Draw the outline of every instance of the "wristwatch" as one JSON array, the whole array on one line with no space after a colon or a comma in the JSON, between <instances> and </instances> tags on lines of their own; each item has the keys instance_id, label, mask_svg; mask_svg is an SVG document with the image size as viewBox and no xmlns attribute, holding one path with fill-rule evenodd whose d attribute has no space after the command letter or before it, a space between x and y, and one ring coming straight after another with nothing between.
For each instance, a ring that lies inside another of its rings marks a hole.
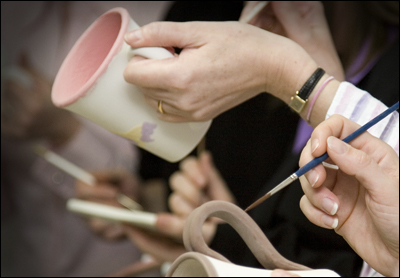
<instances>
[{"instance_id":1,"label":"wristwatch","mask_svg":"<svg viewBox=\"0 0 400 278\"><path fill-rule=\"evenodd\" d=\"M306 104L311 93L317 84L324 74L325 72L322 68L318 68L311 76L302 87L299 91L296 91L296 95L292 96L290 101L288 105L296 112L300 114L304 108Z\"/></svg>"}]
</instances>

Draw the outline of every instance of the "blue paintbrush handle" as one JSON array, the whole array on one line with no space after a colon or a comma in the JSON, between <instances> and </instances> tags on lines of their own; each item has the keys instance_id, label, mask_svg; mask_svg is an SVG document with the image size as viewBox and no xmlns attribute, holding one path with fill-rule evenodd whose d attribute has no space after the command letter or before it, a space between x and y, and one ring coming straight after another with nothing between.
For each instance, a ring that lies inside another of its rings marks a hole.
<instances>
[{"instance_id":1,"label":"blue paintbrush handle","mask_svg":"<svg viewBox=\"0 0 400 278\"><path fill-rule=\"evenodd\" d=\"M398 102L370 121L348 136L344 139L342 140L347 143L348 143L363 133L371 127L380 121L399 108L399 102ZM304 166L295 172L295 174L298 178L324 161L328 158L328 154L326 153L321 156L314 159Z\"/></svg>"}]
</instances>

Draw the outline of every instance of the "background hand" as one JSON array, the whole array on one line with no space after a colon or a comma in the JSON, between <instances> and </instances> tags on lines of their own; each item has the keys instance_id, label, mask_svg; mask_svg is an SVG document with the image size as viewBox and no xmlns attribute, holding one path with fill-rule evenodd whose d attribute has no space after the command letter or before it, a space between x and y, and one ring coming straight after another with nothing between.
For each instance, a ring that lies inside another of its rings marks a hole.
<instances>
[{"instance_id":1,"label":"background hand","mask_svg":"<svg viewBox=\"0 0 400 278\"><path fill-rule=\"evenodd\" d=\"M32 80L32 87L27 87L15 78L6 80L2 99L1 120L1 130L3 135L21 140L40 139L49 140L51 144L58 146L65 143L76 133L80 126L80 122L67 111L58 108L53 105L51 101L51 82L47 81L34 69L30 65L24 55L21 59L20 69L26 76Z\"/></svg>"},{"instance_id":2,"label":"background hand","mask_svg":"<svg viewBox=\"0 0 400 278\"><path fill-rule=\"evenodd\" d=\"M157 229L157 233L153 235L132 226L126 226L126 232L130 239L144 252L150 254L158 260L171 262L186 251L182 243L183 230L186 218L193 210L207 201L212 200L222 200L234 202L234 199L218 171L213 164L210 152L203 152L198 159L194 157L190 157L181 162L180 167L180 171L173 174L170 179L170 185L173 192L169 199L169 205L172 213L159 213L156 225ZM215 233L216 225L221 220L211 219L204 224L203 229L203 235L206 242L210 243Z\"/></svg>"},{"instance_id":3,"label":"background hand","mask_svg":"<svg viewBox=\"0 0 400 278\"><path fill-rule=\"evenodd\" d=\"M76 193L76 197L81 199L117 207L123 207L117 200L119 193L122 193L134 200L139 202L140 196L140 184L139 180L136 176L124 171L112 170L114 171L107 171L91 173L96 177L97 183L94 187L81 182L77 180L75 187ZM124 228L120 224L97 218L88 218L87 220L90 227L96 234L108 240L114 240L119 239L125 236Z\"/></svg>"}]
</instances>

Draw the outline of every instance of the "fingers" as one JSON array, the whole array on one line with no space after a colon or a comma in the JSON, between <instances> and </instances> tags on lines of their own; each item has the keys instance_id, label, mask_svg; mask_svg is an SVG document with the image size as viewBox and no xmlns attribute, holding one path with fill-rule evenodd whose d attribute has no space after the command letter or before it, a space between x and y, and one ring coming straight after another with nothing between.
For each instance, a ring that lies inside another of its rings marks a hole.
<instances>
[{"instance_id":1,"label":"fingers","mask_svg":"<svg viewBox=\"0 0 400 278\"><path fill-rule=\"evenodd\" d=\"M169 204L169 208L170 208L172 212L181 217L182 217L186 218L194 209L198 207L198 204L197 206L190 202L183 196L179 193L172 193L169 198L168 200Z\"/></svg>"},{"instance_id":2,"label":"fingers","mask_svg":"<svg viewBox=\"0 0 400 278\"><path fill-rule=\"evenodd\" d=\"M175 215L166 213L159 213L157 219L156 226L158 231L167 236L181 241L183 236L183 232L186 218L181 218ZM207 243L211 242L211 241L215 234L217 225L211 221L206 221L202 228L202 232L204 239Z\"/></svg>"},{"instance_id":3,"label":"fingers","mask_svg":"<svg viewBox=\"0 0 400 278\"><path fill-rule=\"evenodd\" d=\"M206 185L207 178L205 176L197 159L193 157L190 157L181 162L180 167L180 171L173 174L170 179L170 186L173 191L169 199L169 205L171 210L178 215L186 217L191 213L191 211L203 203L205 198L203 190Z\"/></svg>"},{"instance_id":4,"label":"fingers","mask_svg":"<svg viewBox=\"0 0 400 278\"><path fill-rule=\"evenodd\" d=\"M200 188L205 186L207 181L207 178L203 172L200 164L198 160L194 157L190 157L186 159L180 164L180 169Z\"/></svg>"},{"instance_id":5,"label":"fingers","mask_svg":"<svg viewBox=\"0 0 400 278\"><path fill-rule=\"evenodd\" d=\"M146 103L151 107L158 112L158 116L160 120L177 123L188 122L187 114L188 113L184 111L175 107L175 106L171 105L167 99L167 101L163 100L161 105L162 105L163 114L159 110L158 104L159 106L159 100L164 99L166 99L164 95L165 94L159 93L160 95L159 99L155 99L158 92L154 93L154 90L144 90L142 91L146 93L144 96ZM147 96L149 95L153 96L151 97Z\"/></svg>"},{"instance_id":6,"label":"fingers","mask_svg":"<svg viewBox=\"0 0 400 278\"><path fill-rule=\"evenodd\" d=\"M170 179L170 186L173 191L175 194L180 196L189 203L192 207L196 207L200 205L203 197L202 189L198 186L189 178L183 174L179 172L173 174Z\"/></svg>"},{"instance_id":7,"label":"fingers","mask_svg":"<svg viewBox=\"0 0 400 278\"><path fill-rule=\"evenodd\" d=\"M320 227L329 229L333 229L337 228L338 224L338 218L335 216L329 215L314 206L307 197L305 194L301 199L300 202L300 207L305 216L309 219L309 221L316 225Z\"/></svg>"},{"instance_id":8,"label":"fingers","mask_svg":"<svg viewBox=\"0 0 400 278\"><path fill-rule=\"evenodd\" d=\"M189 22L185 23L167 22L154 22L143 26L140 28L127 33L125 37L126 42L133 47L155 46L168 47L173 47L184 48L190 46L194 46L196 42L194 37L188 36L188 34L196 34L193 24Z\"/></svg>"},{"instance_id":9,"label":"fingers","mask_svg":"<svg viewBox=\"0 0 400 278\"><path fill-rule=\"evenodd\" d=\"M117 196L118 190L115 188L109 186L99 185L91 186L79 181L77 181L75 187L75 191L76 197L85 200L108 200L115 199Z\"/></svg>"},{"instance_id":10,"label":"fingers","mask_svg":"<svg viewBox=\"0 0 400 278\"><path fill-rule=\"evenodd\" d=\"M308 188L317 188L319 187L326 181L327 173L326 169L322 165L318 165L304 175L306 178L309 185ZM312 151L314 148L313 141L310 139L307 143L302 152L301 155L299 162L299 166L302 167L315 158Z\"/></svg>"},{"instance_id":11,"label":"fingers","mask_svg":"<svg viewBox=\"0 0 400 278\"><path fill-rule=\"evenodd\" d=\"M121 238L125 236L125 232L122 226L118 224L115 224L105 220L96 218L91 218L88 220L91 230L94 232L99 236L107 240L116 240Z\"/></svg>"},{"instance_id":12,"label":"fingers","mask_svg":"<svg viewBox=\"0 0 400 278\"><path fill-rule=\"evenodd\" d=\"M127 235L143 253L149 254L158 260L164 262L166 261L171 262L175 261L179 256L186 252L186 251L183 245L167 238L162 237L157 235L152 235L147 232L141 230L134 227L128 225L124 225L125 231Z\"/></svg>"},{"instance_id":13,"label":"fingers","mask_svg":"<svg viewBox=\"0 0 400 278\"><path fill-rule=\"evenodd\" d=\"M327 151L330 158L343 172L358 179L368 190L372 190L375 184L379 184L379 180L384 180L386 175L384 169L398 169L398 159L395 159L397 156L391 147L379 139L365 132L352 141L350 146L337 138L343 139L359 128L359 125L339 115L335 115L319 125L314 131L310 139L311 143L312 156L316 157L321 155ZM301 159L301 166L310 161L306 154L307 150L305 148L304 153L304 159Z\"/></svg>"},{"instance_id":14,"label":"fingers","mask_svg":"<svg viewBox=\"0 0 400 278\"><path fill-rule=\"evenodd\" d=\"M141 59L135 58L130 61L124 70L123 74L126 81L130 83L134 84L140 87L148 88L152 88L165 89L172 87L172 83L173 79L178 74L175 74L176 70L174 68L177 57L172 57L159 60L153 59Z\"/></svg>"},{"instance_id":15,"label":"fingers","mask_svg":"<svg viewBox=\"0 0 400 278\"><path fill-rule=\"evenodd\" d=\"M339 209L340 201L336 195L332 191L327 188L323 186L316 188L312 188L303 175L300 179L302 186L304 192L307 197L307 199L312 205L325 213L329 215L335 215Z\"/></svg>"},{"instance_id":16,"label":"fingers","mask_svg":"<svg viewBox=\"0 0 400 278\"><path fill-rule=\"evenodd\" d=\"M329 136L334 136L338 138L343 139L349 135L361 126L349 120L342 116L338 115L334 115L316 127L312 134L310 139L311 143L311 148L313 156L317 157L324 154L327 150L327 140ZM351 142L353 144L358 141L358 146L365 143L368 139L367 133L364 133Z\"/></svg>"},{"instance_id":17,"label":"fingers","mask_svg":"<svg viewBox=\"0 0 400 278\"><path fill-rule=\"evenodd\" d=\"M339 167L342 171L351 176L354 176L369 192L377 192L382 190L389 183L385 182L387 179L387 174L370 155L361 150L355 148L333 136L331 136L327 139L328 149L328 153L331 158ZM398 169L398 159L389 159L394 162L393 167ZM390 148L384 148L388 151L394 151ZM382 142L376 142L377 144L384 143ZM377 141L371 137L371 140ZM379 145L375 146L378 148ZM395 165L397 161L397 166Z\"/></svg>"}]
</instances>

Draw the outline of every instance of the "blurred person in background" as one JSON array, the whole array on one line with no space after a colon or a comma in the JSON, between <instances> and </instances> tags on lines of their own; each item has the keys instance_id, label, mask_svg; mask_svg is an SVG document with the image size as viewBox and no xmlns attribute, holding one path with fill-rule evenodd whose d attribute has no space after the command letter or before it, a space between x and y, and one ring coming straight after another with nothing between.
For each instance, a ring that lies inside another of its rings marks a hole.
<instances>
[{"instance_id":1,"label":"blurred person in background","mask_svg":"<svg viewBox=\"0 0 400 278\"><path fill-rule=\"evenodd\" d=\"M140 198L139 178L135 178L140 162L140 155L136 147L125 139L113 134L86 120L54 106L50 98L52 83L64 58L75 42L91 23L106 11L119 5L126 8L140 25L160 18L169 2L23 2L1 1L2 46L1 134L1 181L2 227L1 262L2 276L45 276L49 277L72 276L106 276L142 259L142 252L126 238L118 225L110 225L100 220L88 222L82 217L66 210L66 201L75 196L75 179L60 170L35 154L31 148L36 144L41 144L86 170L93 171L112 169L133 175L129 189L123 193L136 200ZM108 196L121 189L117 187L108 191L99 185L101 193ZM97 234L89 229L89 225L98 225ZM159 275L158 270L138 275Z\"/></svg>"}]
</instances>

